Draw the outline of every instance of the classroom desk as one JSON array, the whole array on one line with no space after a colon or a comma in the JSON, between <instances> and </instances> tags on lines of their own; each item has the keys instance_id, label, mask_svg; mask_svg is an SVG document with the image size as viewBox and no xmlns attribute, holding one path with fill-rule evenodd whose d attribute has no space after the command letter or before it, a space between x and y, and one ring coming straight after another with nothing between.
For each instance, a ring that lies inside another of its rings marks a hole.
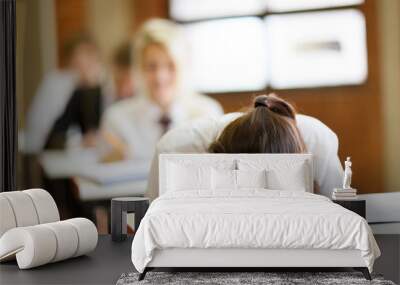
<instances>
[{"instance_id":1,"label":"classroom desk","mask_svg":"<svg viewBox=\"0 0 400 285\"><path fill-rule=\"evenodd\" d=\"M113 163L100 163L98 156L95 150L86 150L47 151L40 156L40 163L47 178L53 180L71 179L75 186L76 193L74 195L76 199L83 202L101 200L110 200L111 198L123 196L143 196L147 182L147 176L150 166L150 161L129 161ZM125 177L131 173L136 172L136 177L131 179ZM102 181L103 176L112 181L112 183Z\"/></svg>"},{"instance_id":2,"label":"classroom desk","mask_svg":"<svg viewBox=\"0 0 400 285\"><path fill-rule=\"evenodd\" d=\"M97 164L99 160L96 151L91 149L86 150L81 149L77 150L58 150L46 151L39 155L39 162L42 168L45 175L48 179L67 179L75 176L80 174L82 170L93 165Z\"/></svg>"},{"instance_id":3,"label":"classroom desk","mask_svg":"<svg viewBox=\"0 0 400 285\"><path fill-rule=\"evenodd\" d=\"M129 196L140 197L144 195L146 189L148 172L150 167L150 161L144 161L136 160L111 163L101 163L95 150L72 149L63 151L46 151L41 155L39 160L45 177L45 186L54 198L60 211L61 216L65 219L78 216L83 216L90 219L95 222L100 233L105 233L109 232L110 201L112 198Z\"/></svg>"},{"instance_id":4,"label":"classroom desk","mask_svg":"<svg viewBox=\"0 0 400 285\"><path fill-rule=\"evenodd\" d=\"M147 180L131 181L112 184L106 185L102 185L80 177L73 177L72 179L74 184L77 188L77 198L82 202L109 200L116 197L135 196L143 196L146 189L147 184Z\"/></svg>"}]
</instances>

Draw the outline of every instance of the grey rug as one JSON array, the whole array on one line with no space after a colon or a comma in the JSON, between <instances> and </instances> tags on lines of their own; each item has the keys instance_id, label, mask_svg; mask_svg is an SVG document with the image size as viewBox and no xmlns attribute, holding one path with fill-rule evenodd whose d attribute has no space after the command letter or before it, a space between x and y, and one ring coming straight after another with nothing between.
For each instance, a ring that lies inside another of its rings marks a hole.
<instances>
[{"instance_id":1,"label":"grey rug","mask_svg":"<svg viewBox=\"0 0 400 285\"><path fill-rule=\"evenodd\" d=\"M382 276L378 275L372 275L373 281L366 280L360 272L320 272L316 273L308 272L148 272L144 280L138 281L138 273L132 273L122 274L116 284L119 285L126 285L141 284L139 285L154 284L160 285L167 284L177 285L190 284L205 284L222 285L247 284L286 285L313 284L344 285L349 284L356 285L360 284L377 285L396 285L392 281L384 280Z\"/></svg>"}]
</instances>

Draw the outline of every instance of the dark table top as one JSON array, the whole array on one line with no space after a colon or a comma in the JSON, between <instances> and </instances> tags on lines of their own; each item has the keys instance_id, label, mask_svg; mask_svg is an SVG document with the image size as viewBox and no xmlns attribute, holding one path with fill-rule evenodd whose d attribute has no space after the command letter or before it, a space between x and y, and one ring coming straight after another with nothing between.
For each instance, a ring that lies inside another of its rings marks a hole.
<instances>
[{"instance_id":1,"label":"dark table top","mask_svg":"<svg viewBox=\"0 0 400 285\"><path fill-rule=\"evenodd\" d=\"M111 242L111 236L107 235L105 236L99 236L99 240L96 250L85 256L83 256L27 270L19 270L15 261L0 264L0 285L17 284L115 284L122 273L135 271L130 258L132 237L122 242ZM388 279L398 283L400 276L400 235L377 235L375 236L383 255L375 262L374 272L383 274L387 280Z\"/></svg>"},{"instance_id":2,"label":"dark table top","mask_svg":"<svg viewBox=\"0 0 400 285\"><path fill-rule=\"evenodd\" d=\"M26 270L19 270L15 261L0 264L0 285L17 284L115 284L122 273L135 271L130 257L131 249L131 245L133 237L129 237L123 242L111 242L111 235L100 235L96 249L88 255L49 264Z\"/></svg>"}]
</instances>

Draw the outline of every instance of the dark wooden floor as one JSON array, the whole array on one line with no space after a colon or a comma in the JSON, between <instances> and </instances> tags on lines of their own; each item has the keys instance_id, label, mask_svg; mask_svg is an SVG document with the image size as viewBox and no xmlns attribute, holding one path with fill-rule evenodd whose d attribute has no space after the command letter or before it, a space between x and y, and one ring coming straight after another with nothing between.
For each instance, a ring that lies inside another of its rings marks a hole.
<instances>
[{"instance_id":1,"label":"dark wooden floor","mask_svg":"<svg viewBox=\"0 0 400 285\"><path fill-rule=\"evenodd\" d=\"M132 237L129 237L126 241L119 243L112 242L109 235L99 236L99 241L96 250L91 253L87 256L83 256L27 270L19 270L15 262L11 262L0 264L0 285L19 284L115 284L122 273L135 271L130 257Z\"/></svg>"},{"instance_id":2,"label":"dark wooden floor","mask_svg":"<svg viewBox=\"0 0 400 285\"><path fill-rule=\"evenodd\" d=\"M100 236L98 245L95 251L88 255L28 270L19 270L15 262L11 262L0 264L0 285L17 284L115 284L121 274L125 272L130 272L134 271L130 256L132 236L122 243L116 243L112 242L110 236ZM385 278L393 281L399 284L400 264L400 235L377 235L376 239L382 251L382 257L377 260L375 264L374 272L384 274Z\"/></svg>"}]
</instances>

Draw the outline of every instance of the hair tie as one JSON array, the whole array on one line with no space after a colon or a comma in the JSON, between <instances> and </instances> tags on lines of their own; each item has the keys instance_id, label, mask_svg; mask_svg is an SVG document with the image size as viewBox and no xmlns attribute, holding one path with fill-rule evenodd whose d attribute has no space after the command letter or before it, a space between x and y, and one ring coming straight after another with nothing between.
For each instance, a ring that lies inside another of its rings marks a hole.
<instances>
[{"instance_id":1,"label":"hair tie","mask_svg":"<svg viewBox=\"0 0 400 285\"><path fill-rule=\"evenodd\" d=\"M268 97L265 95L261 95L257 97L256 98L254 102L254 108L261 107L259 106L269 108L268 104L267 103Z\"/></svg>"},{"instance_id":2,"label":"hair tie","mask_svg":"<svg viewBox=\"0 0 400 285\"><path fill-rule=\"evenodd\" d=\"M264 102L255 102L254 107L254 108L261 107L259 106L264 107L268 108L268 105Z\"/></svg>"}]
</instances>

